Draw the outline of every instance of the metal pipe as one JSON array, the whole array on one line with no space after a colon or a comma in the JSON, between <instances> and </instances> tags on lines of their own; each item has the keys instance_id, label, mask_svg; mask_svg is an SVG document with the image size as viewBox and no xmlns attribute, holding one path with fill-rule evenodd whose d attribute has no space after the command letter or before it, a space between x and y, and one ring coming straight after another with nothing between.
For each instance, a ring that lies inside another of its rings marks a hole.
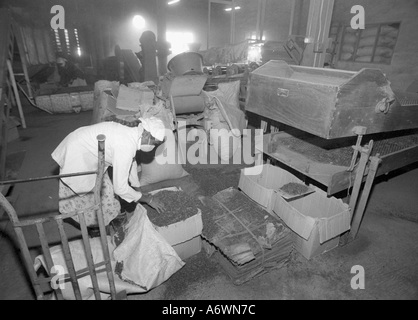
<instances>
[{"instance_id":1,"label":"metal pipe","mask_svg":"<svg viewBox=\"0 0 418 320\"><path fill-rule=\"evenodd\" d=\"M45 180L61 178L76 176L93 174L97 174L99 172L95 171L88 171L86 172L74 173L58 175L49 176L33 178L14 180L0 181L0 185L14 184L21 183L38 181Z\"/></svg>"},{"instance_id":2,"label":"metal pipe","mask_svg":"<svg viewBox=\"0 0 418 320\"><path fill-rule=\"evenodd\" d=\"M291 11L289 27L289 36L292 35L293 31L293 27L295 14L296 4L296 0L292 0L292 4Z\"/></svg>"}]
</instances>

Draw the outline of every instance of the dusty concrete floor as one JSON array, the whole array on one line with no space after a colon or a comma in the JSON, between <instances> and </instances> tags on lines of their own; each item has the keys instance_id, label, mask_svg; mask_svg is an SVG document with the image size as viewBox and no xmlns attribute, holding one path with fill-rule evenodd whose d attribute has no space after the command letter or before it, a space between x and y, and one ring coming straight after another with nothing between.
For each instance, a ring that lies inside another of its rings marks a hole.
<instances>
[{"instance_id":1,"label":"dusty concrete floor","mask_svg":"<svg viewBox=\"0 0 418 320\"><path fill-rule=\"evenodd\" d=\"M216 300L331 299L418 299L418 166L414 166L381 180L375 185L357 240L346 246L337 248L309 261L294 253L291 263L285 267L254 279L240 286L234 285L215 262L208 258L203 251L199 254L188 259L185 266L167 281L158 287L145 294L129 296L133 300L174 300L179 299ZM9 144L9 153L27 150L18 178L38 177L57 173L56 165L50 156L51 152L68 133L78 127L89 124L91 113L50 115L27 105L24 109L28 129L19 129L20 139ZM10 225L4 215L0 220L0 299L35 299L15 247ZM23 216L56 212L58 205L58 181L44 181L27 184L22 184L14 186L13 193L18 198L14 205L18 213ZM353 290L350 285L353 276L350 272L353 265L362 265L365 270L365 289ZM29 243L35 248L38 244L34 230L26 232ZM47 225L46 230L52 234L49 240L53 242L58 240L58 235L52 226ZM78 236L78 230L66 223L67 229L72 236Z\"/></svg>"}]
</instances>

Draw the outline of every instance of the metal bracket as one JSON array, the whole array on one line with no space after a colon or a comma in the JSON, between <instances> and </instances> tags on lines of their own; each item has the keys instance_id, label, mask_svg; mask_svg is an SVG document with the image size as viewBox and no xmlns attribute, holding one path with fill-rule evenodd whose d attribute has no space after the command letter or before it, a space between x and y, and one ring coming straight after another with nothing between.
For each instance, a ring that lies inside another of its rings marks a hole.
<instances>
[{"instance_id":1,"label":"metal bracket","mask_svg":"<svg viewBox=\"0 0 418 320\"><path fill-rule=\"evenodd\" d=\"M378 113L382 113L386 114L389 110L391 104L389 100L390 99L385 98L378 102L375 108L375 112Z\"/></svg>"},{"instance_id":2,"label":"metal bracket","mask_svg":"<svg viewBox=\"0 0 418 320\"><path fill-rule=\"evenodd\" d=\"M356 191L354 200L350 202L350 208L352 211L351 222L351 226L350 230L345 233L340 237L339 244L341 247L349 243L355 239L359 230L365 211L372 187L377 171L379 165L382 161L379 154L369 157L369 155L363 154L361 155L370 162L366 180L359 202L357 203L358 198L360 189L358 188ZM354 183L360 186L363 179L364 178L359 176L355 178L359 180ZM371 150L370 146L369 153Z\"/></svg>"},{"instance_id":3,"label":"metal bracket","mask_svg":"<svg viewBox=\"0 0 418 320\"><path fill-rule=\"evenodd\" d=\"M357 126L352 129L352 130L357 136L357 141L355 146L353 146L354 151L353 156L351 160L351 163L347 171L352 172L355 166L355 165L359 152L360 150L361 152L361 143L363 135L366 134L367 129L366 127L358 126Z\"/></svg>"}]
</instances>

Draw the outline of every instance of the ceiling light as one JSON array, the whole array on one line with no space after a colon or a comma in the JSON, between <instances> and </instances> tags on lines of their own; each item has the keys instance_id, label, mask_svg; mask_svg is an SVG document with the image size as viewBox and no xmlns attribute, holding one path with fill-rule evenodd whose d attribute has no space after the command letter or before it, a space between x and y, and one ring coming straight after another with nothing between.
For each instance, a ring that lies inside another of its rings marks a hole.
<instances>
[{"instance_id":1,"label":"ceiling light","mask_svg":"<svg viewBox=\"0 0 418 320\"><path fill-rule=\"evenodd\" d=\"M170 1L166 4L171 5L179 2L181 0L173 0L171 1Z\"/></svg>"},{"instance_id":2,"label":"ceiling light","mask_svg":"<svg viewBox=\"0 0 418 320\"><path fill-rule=\"evenodd\" d=\"M236 6L235 9L236 10L238 10L242 8L240 6ZM225 11L232 11L232 8L226 8Z\"/></svg>"},{"instance_id":3,"label":"ceiling light","mask_svg":"<svg viewBox=\"0 0 418 320\"><path fill-rule=\"evenodd\" d=\"M136 28L138 29L142 29L144 28L146 24L145 20L142 16L138 15L135 15L133 19L133 23Z\"/></svg>"}]
</instances>

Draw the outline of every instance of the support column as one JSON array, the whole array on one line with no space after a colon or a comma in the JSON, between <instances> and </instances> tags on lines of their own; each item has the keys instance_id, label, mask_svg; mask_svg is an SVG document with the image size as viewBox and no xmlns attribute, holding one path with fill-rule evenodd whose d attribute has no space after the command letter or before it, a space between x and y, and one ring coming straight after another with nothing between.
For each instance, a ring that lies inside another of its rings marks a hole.
<instances>
[{"instance_id":1,"label":"support column","mask_svg":"<svg viewBox=\"0 0 418 320\"><path fill-rule=\"evenodd\" d=\"M167 73L167 57L169 53L169 46L167 42L166 35L167 27L166 29L167 17L167 9L166 0L156 0L157 11L156 9L157 15L157 48L158 54L157 52L158 62L158 71L159 77Z\"/></svg>"},{"instance_id":2,"label":"support column","mask_svg":"<svg viewBox=\"0 0 418 320\"><path fill-rule=\"evenodd\" d=\"M236 1L232 0L231 7L232 5L231 16L231 22L230 39L230 43L232 46L235 42L235 2Z\"/></svg>"},{"instance_id":3,"label":"support column","mask_svg":"<svg viewBox=\"0 0 418 320\"><path fill-rule=\"evenodd\" d=\"M329 33L332 15L334 4L334 0L310 0L310 3L308 19L306 35L306 39L308 42L305 49L301 65L315 67L323 67L325 59L326 51L328 44Z\"/></svg>"},{"instance_id":4,"label":"support column","mask_svg":"<svg viewBox=\"0 0 418 320\"><path fill-rule=\"evenodd\" d=\"M261 41L263 37L264 28L264 24L266 5L266 0L259 0L258 3L257 17L256 32L256 39L260 41Z\"/></svg>"},{"instance_id":5,"label":"support column","mask_svg":"<svg viewBox=\"0 0 418 320\"><path fill-rule=\"evenodd\" d=\"M156 59L156 52L157 46L155 34L151 31L148 30L143 32L140 38L140 42L142 50L144 63L143 62L144 76L144 81L152 81L156 84L158 84L158 79Z\"/></svg>"}]
</instances>

